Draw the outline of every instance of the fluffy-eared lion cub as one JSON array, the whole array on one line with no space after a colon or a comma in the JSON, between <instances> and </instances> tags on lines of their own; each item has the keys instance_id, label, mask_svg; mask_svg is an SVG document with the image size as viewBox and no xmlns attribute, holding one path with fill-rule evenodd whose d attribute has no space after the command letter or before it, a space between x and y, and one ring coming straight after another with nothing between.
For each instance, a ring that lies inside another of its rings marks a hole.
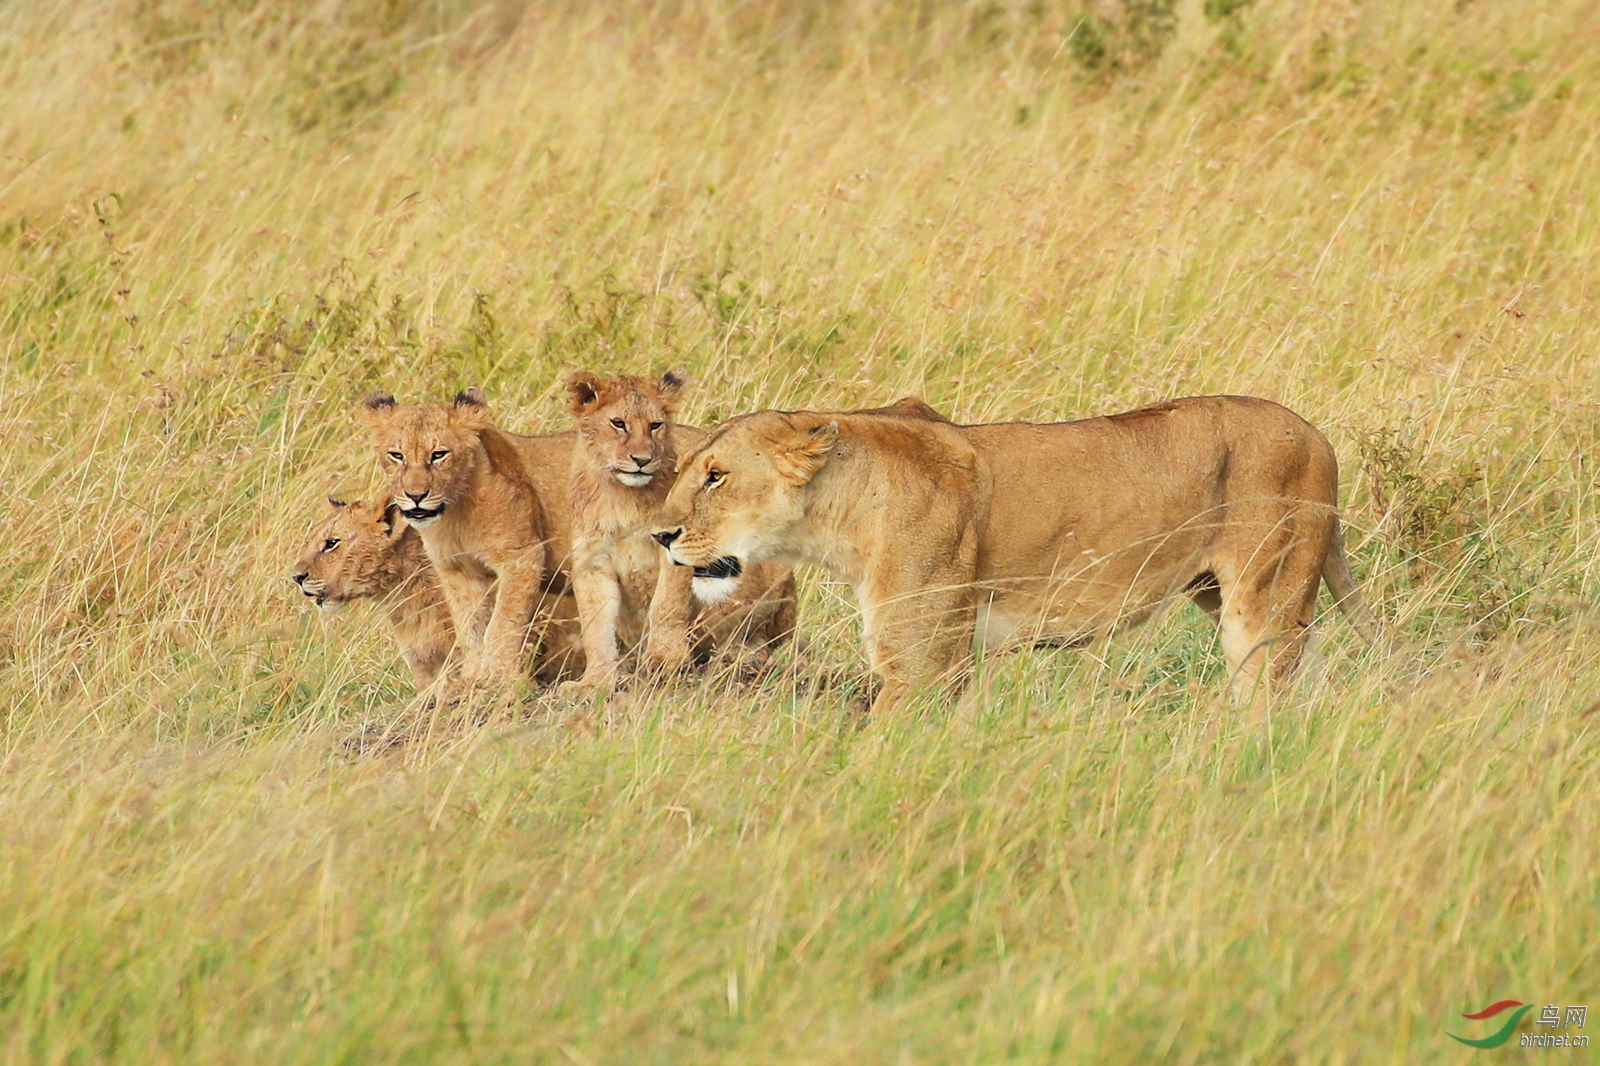
<instances>
[{"instance_id":1,"label":"fluffy-eared lion cub","mask_svg":"<svg viewBox=\"0 0 1600 1066\"><path fill-rule=\"evenodd\" d=\"M873 711L890 708L912 689L960 676L976 646L1078 642L1143 620L1174 595L1188 594L1217 620L1233 687L1240 697L1264 702L1269 682L1282 682L1292 673L1307 638L1320 581L1326 581L1338 606L1368 641L1379 635L1350 575L1337 520L1337 461L1331 445L1313 426L1278 404L1251 397L1213 396L1170 401L1118 415L1054 424L1009 423L965 426L892 412L760 412L726 421L685 456L653 533L675 561L705 575L737 575L762 561L815 564L852 583L862 610L867 654L882 683Z\"/></svg>"},{"instance_id":2,"label":"fluffy-eared lion cub","mask_svg":"<svg viewBox=\"0 0 1600 1066\"><path fill-rule=\"evenodd\" d=\"M400 518L398 505L390 501L348 503L329 497L330 512L315 530L291 577L322 611L335 611L348 603L369 598L383 603L400 650L419 691L436 681L455 643L455 631L435 574L424 551L420 535ZM527 665L537 680L554 682L582 665L575 603L571 597L547 593L552 605L542 615L530 642L535 644L533 661Z\"/></svg>"},{"instance_id":3,"label":"fluffy-eared lion cub","mask_svg":"<svg viewBox=\"0 0 1600 1066\"><path fill-rule=\"evenodd\" d=\"M372 392L362 401L362 413L382 462L392 478L392 496L402 518L419 532L446 601L463 657L462 675L470 681L511 679L519 673L522 645L543 586L547 561L545 521L539 492L516 439L492 426L483 394L475 388L462 391L449 403L401 407L387 392Z\"/></svg>"},{"instance_id":4,"label":"fluffy-eared lion cub","mask_svg":"<svg viewBox=\"0 0 1600 1066\"><path fill-rule=\"evenodd\" d=\"M785 566L757 565L746 575L738 593L713 580L698 603L693 576L688 568L669 566L645 532L677 474L678 443L699 441L702 431L674 424L674 416L685 382L671 372L652 380L628 376L605 378L580 370L567 378L567 401L579 427L571 468L572 544L572 583L581 621L586 664L584 675L570 690L581 692L610 683L620 663L619 644L634 645L643 637L645 663L657 668L675 669L735 645L757 657L793 632L795 591L792 573Z\"/></svg>"}]
</instances>

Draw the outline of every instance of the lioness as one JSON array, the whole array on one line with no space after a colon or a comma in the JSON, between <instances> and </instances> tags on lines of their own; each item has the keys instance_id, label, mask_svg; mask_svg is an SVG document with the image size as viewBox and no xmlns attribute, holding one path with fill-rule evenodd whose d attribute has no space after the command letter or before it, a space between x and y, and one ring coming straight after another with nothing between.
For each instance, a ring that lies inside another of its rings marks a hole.
<instances>
[{"instance_id":1,"label":"lioness","mask_svg":"<svg viewBox=\"0 0 1600 1066\"><path fill-rule=\"evenodd\" d=\"M392 476L393 498L404 521L420 532L424 548L438 575L463 654L463 676L469 681L509 679L517 674L524 635L530 624L545 575L549 536L534 467L524 454L529 438L515 438L490 426L484 394L474 388L459 393L450 404L400 407L388 392L372 392L361 403L372 440Z\"/></svg>"},{"instance_id":2,"label":"lioness","mask_svg":"<svg viewBox=\"0 0 1600 1066\"><path fill-rule=\"evenodd\" d=\"M571 465L572 583L581 618L586 664L584 675L568 691L585 691L610 683L619 665L618 641L635 644L643 632L645 662L658 669L675 669L710 657L715 649L741 642L755 655L793 633L795 592L790 568L771 565L753 568L735 597L712 578L714 606L700 607L692 593L693 575L685 568L662 565L661 554L643 533L654 517L676 474L678 438L698 442L702 432L673 422L684 384L682 377L669 372L654 381L630 376L603 379L584 370L570 374L566 386L569 407L578 422L578 439Z\"/></svg>"},{"instance_id":3,"label":"lioness","mask_svg":"<svg viewBox=\"0 0 1600 1066\"><path fill-rule=\"evenodd\" d=\"M816 564L853 583L861 607L869 659L883 683L872 709L883 712L914 688L960 673L975 645L1082 641L1145 618L1170 596L1185 591L1217 619L1234 690L1240 696L1265 700L1264 673L1281 682L1292 672L1306 640L1320 579L1325 579L1342 611L1369 641L1379 632L1358 595L1344 555L1336 513L1337 465L1332 447L1316 429L1281 406L1262 399L1222 396L1177 400L1110 417L1042 425L1019 423L965 426L886 413L761 412L733 419L716 430L685 458L653 534L677 564L733 577L759 560Z\"/></svg>"},{"instance_id":4,"label":"lioness","mask_svg":"<svg viewBox=\"0 0 1600 1066\"><path fill-rule=\"evenodd\" d=\"M391 501L349 503L329 497L330 512L316 530L291 576L305 595L313 599L319 609L333 613L352 600L375 599L383 601L402 655L411 671L417 690L425 689L438 678L455 643L455 633L439 583L425 553L420 535L400 518L398 506ZM552 605L544 614L544 624L532 635L537 647L530 669L536 679L551 682L582 666L576 607L571 597L550 595Z\"/></svg>"}]
</instances>

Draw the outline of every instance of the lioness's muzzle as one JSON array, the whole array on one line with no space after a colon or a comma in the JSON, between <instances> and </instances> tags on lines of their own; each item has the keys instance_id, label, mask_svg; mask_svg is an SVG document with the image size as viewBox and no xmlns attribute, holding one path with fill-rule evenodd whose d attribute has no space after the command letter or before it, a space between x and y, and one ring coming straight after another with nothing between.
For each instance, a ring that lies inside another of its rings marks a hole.
<instances>
[{"instance_id":1,"label":"lioness's muzzle","mask_svg":"<svg viewBox=\"0 0 1600 1066\"><path fill-rule=\"evenodd\" d=\"M726 579L739 577L742 572L742 565L736 557L730 556L725 556L715 560L706 566L697 566L693 568L693 576L701 578L709 578Z\"/></svg>"}]
</instances>

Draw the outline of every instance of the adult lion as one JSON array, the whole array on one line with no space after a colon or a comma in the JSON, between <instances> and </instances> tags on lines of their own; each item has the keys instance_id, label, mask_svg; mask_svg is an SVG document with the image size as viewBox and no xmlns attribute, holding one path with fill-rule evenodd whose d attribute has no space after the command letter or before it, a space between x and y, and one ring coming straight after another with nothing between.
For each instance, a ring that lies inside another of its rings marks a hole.
<instances>
[{"instance_id":1,"label":"adult lion","mask_svg":"<svg viewBox=\"0 0 1600 1066\"><path fill-rule=\"evenodd\" d=\"M961 673L974 645L1079 642L1144 619L1173 595L1184 591L1217 619L1234 690L1240 697L1265 700L1264 673L1278 683L1290 676L1306 641L1320 579L1325 579L1344 614L1369 641L1379 632L1359 598L1345 558L1336 515L1337 463L1332 447L1314 427L1274 402L1222 395L1176 400L1109 417L1050 424L1011 423L965 426L896 412L760 412L727 421L685 458L653 534L674 561L699 573L735 578L750 564L768 560L819 565L853 584L863 613L868 659L883 682L873 712L887 710L911 690Z\"/></svg>"}]
</instances>

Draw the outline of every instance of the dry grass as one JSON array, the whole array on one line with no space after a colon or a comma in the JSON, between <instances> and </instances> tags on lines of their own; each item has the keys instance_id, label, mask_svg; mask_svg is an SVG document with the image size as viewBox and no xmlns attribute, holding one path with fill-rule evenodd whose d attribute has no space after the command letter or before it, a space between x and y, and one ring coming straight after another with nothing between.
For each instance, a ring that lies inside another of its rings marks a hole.
<instances>
[{"instance_id":1,"label":"dry grass","mask_svg":"<svg viewBox=\"0 0 1600 1066\"><path fill-rule=\"evenodd\" d=\"M0 8L0 558L0 704L6 711L0 801L0 1048L12 1062L1458 1061L1457 1014L1503 997L1564 1004L1600 999L1595 574L1600 225L1600 19L1587 1L1255 4L1213 25L1182 3L1176 38L1156 60L1073 45L1071 6L684 2L551 6L178 0L43 1ZM601 714L447 723L394 749L351 754L351 733L392 724L407 690L403 670L372 612L320 623L283 579L324 491L369 492L377 476L354 434L353 401L375 384L415 400L480 383L513 427L560 425L556 372L671 365L691 372L690 417L707 422L755 406L869 404L914 391L961 419L1062 418L1203 391L1253 392L1285 402L1325 429L1344 457L1351 547L1368 595L1418 651L1385 665L1328 617L1315 670L1269 723L1246 726L1223 704L1215 641L1190 608L1093 653L1045 652L990 661L970 715L939 707L859 727L849 711L861 670L845 592L811 575L802 620L813 644L759 693L713 682L621 697Z\"/></svg>"}]
</instances>

